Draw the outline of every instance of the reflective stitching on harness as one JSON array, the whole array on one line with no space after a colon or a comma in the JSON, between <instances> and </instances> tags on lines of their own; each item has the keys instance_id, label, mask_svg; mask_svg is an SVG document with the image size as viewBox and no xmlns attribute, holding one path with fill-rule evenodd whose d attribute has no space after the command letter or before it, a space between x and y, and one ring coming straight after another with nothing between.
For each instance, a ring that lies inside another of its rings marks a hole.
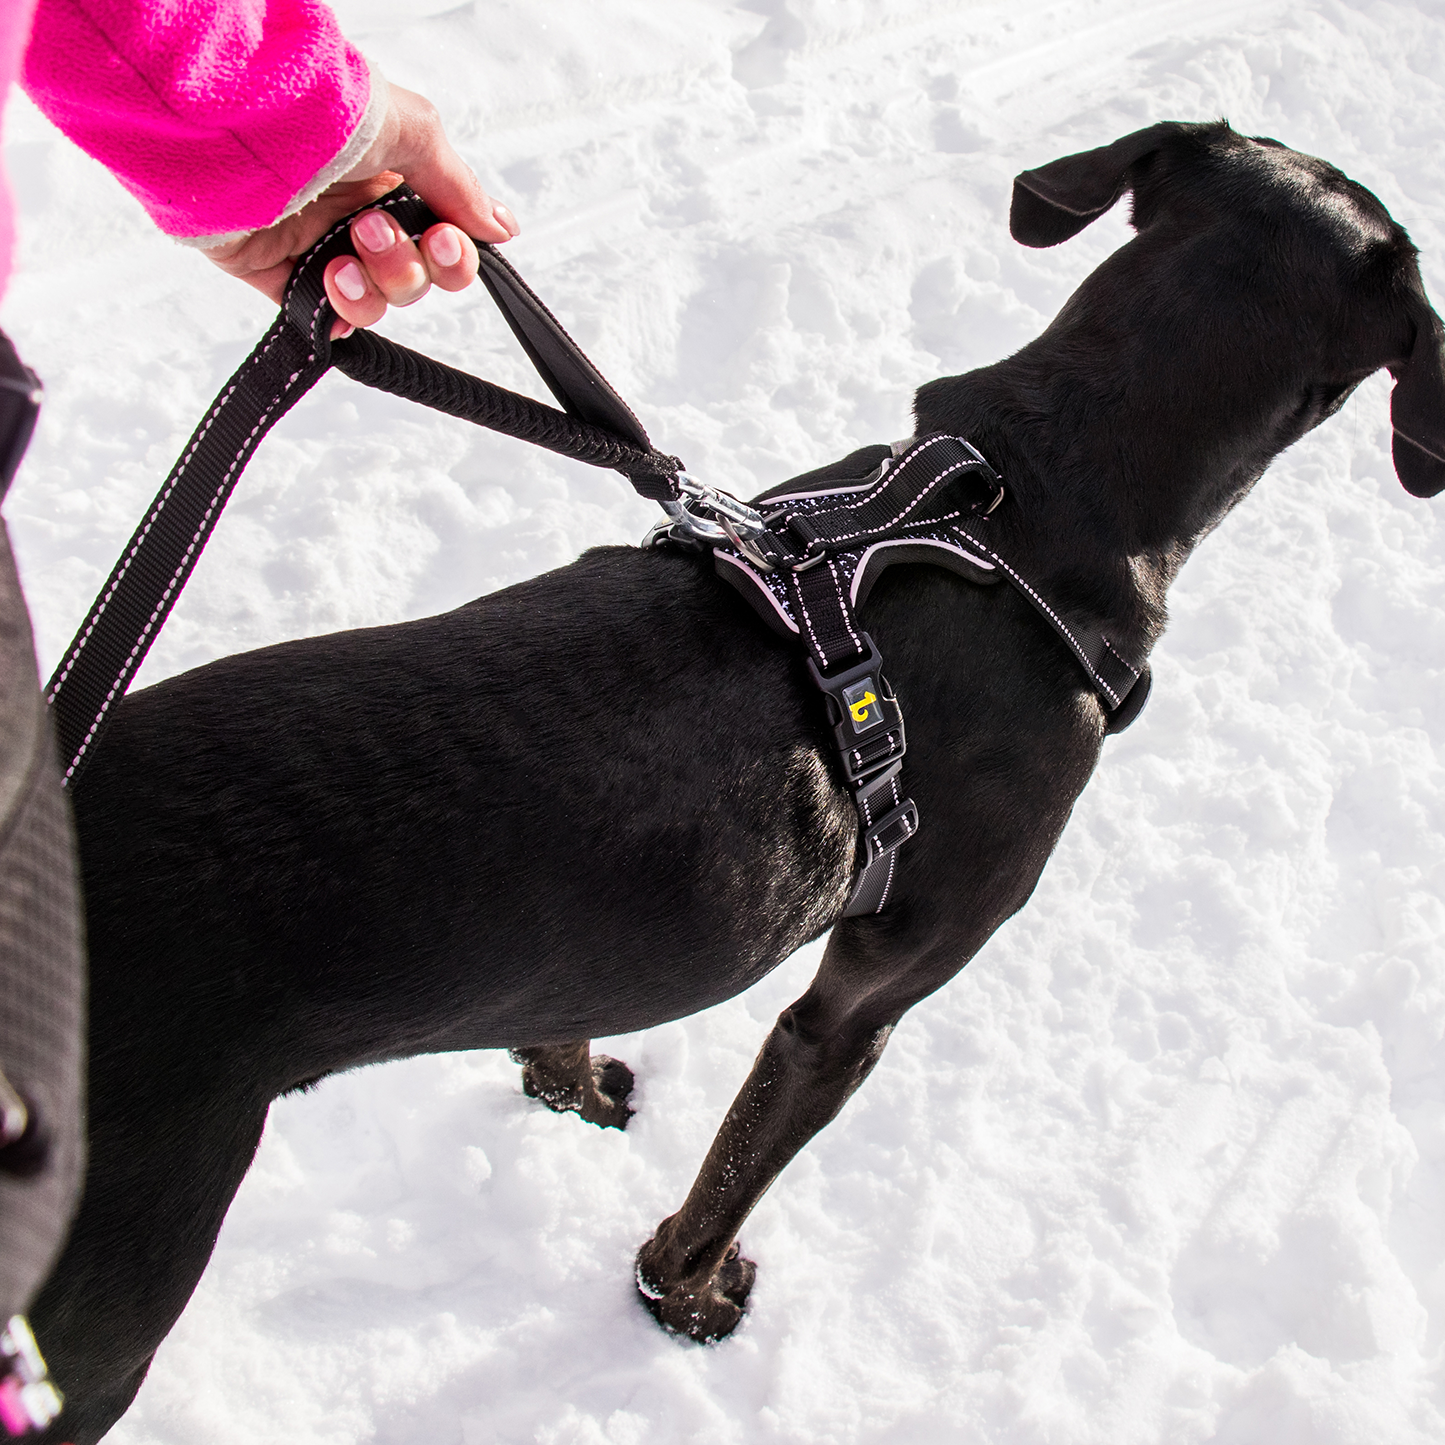
<instances>
[{"instance_id":1,"label":"reflective stitching on harness","mask_svg":"<svg viewBox=\"0 0 1445 1445\"><path fill-rule=\"evenodd\" d=\"M892 462L884 471L877 482L868 487L867 494L838 510L855 509L865 505L881 493L890 484L898 469L905 465L929 446L941 440L952 439L939 436L934 436L921 443L905 457ZM864 489L855 487L815 493L797 494L797 500L826 497L859 491ZM786 526L797 516L807 515L812 508L786 514L781 523ZM774 500L793 500L780 498Z\"/></svg>"},{"instance_id":2,"label":"reflective stitching on harness","mask_svg":"<svg viewBox=\"0 0 1445 1445\"><path fill-rule=\"evenodd\" d=\"M874 911L875 914L880 914L887 901L893 880L898 852L896 848L888 856L888 874L877 906Z\"/></svg>"},{"instance_id":3,"label":"reflective stitching on harness","mask_svg":"<svg viewBox=\"0 0 1445 1445\"><path fill-rule=\"evenodd\" d=\"M851 495L870 490L875 484L866 482L861 485L839 487L822 490L783 494L775 496L763 496L757 500L756 505L760 508L771 509L783 503L824 499L839 496ZM785 524L788 519L787 515L782 515L776 519Z\"/></svg>"},{"instance_id":4,"label":"reflective stitching on harness","mask_svg":"<svg viewBox=\"0 0 1445 1445\"><path fill-rule=\"evenodd\" d=\"M768 602L789 631L795 634L799 633L800 629L772 588L768 586L762 574L748 562L727 551L716 549L713 555L716 561L722 561L744 572L754 584L764 599Z\"/></svg>"},{"instance_id":5,"label":"reflective stitching on harness","mask_svg":"<svg viewBox=\"0 0 1445 1445\"><path fill-rule=\"evenodd\" d=\"M838 599L840 613L856 650L861 654L864 650L862 644L853 625L851 609L844 597L843 589L835 561L830 559L828 565Z\"/></svg>"},{"instance_id":6,"label":"reflective stitching on harness","mask_svg":"<svg viewBox=\"0 0 1445 1445\"><path fill-rule=\"evenodd\" d=\"M1073 632L1054 610L1005 559L993 553L998 562L1018 584L1055 623L1060 632L1068 641L1085 667L1094 683L1105 693L1116 709L1122 700L1112 687L1100 676Z\"/></svg>"},{"instance_id":7,"label":"reflective stitching on harness","mask_svg":"<svg viewBox=\"0 0 1445 1445\"><path fill-rule=\"evenodd\" d=\"M1104 646L1126 669L1137 680L1141 674L1116 650L1105 634L1100 634Z\"/></svg>"},{"instance_id":8,"label":"reflective stitching on harness","mask_svg":"<svg viewBox=\"0 0 1445 1445\"><path fill-rule=\"evenodd\" d=\"M809 634L812 639L815 652L824 659L825 667L827 663L826 654L819 641L810 616L800 586L796 594L799 608L801 612Z\"/></svg>"},{"instance_id":9,"label":"reflective stitching on harness","mask_svg":"<svg viewBox=\"0 0 1445 1445\"><path fill-rule=\"evenodd\" d=\"M870 544L859 556L849 591L850 601L856 606L860 586L870 558L876 553L895 546L930 546L954 553L982 570L995 571L995 564L985 558L974 555L959 545L936 538L926 537L909 537Z\"/></svg>"},{"instance_id":10,"label":"reflective stitching on harness","mask_svg":"<svg viewBox=\"0 0 1445 1445\"><path fill-rule=\"evenodd\" d=\"M963 468L977 465L970 460L953 464L940 473L891 519L876 526L826 539L827 545L835 546L885 532L896 526L951 474ZM962 515L963 509L959 508L935 518L928 519L930 523L941 525Z\"/></svg>"}]
</instances>

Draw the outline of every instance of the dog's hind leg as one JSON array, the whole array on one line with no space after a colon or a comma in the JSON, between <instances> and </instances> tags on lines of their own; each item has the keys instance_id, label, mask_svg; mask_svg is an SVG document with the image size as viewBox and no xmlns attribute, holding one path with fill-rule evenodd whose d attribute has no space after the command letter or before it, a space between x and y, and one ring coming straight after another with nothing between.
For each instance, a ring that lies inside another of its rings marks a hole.
<instances>
[{"instance_id":1,"label":"dog's hind leg","mask_svg":"<svg viewBox=\"0 0 1445 1445\"><path fill-rule=\"evenodd\" d=\"M834 1118L875 1065L899 1016L961 967L962 958L947 963L925 959L905 971L883 966L897 959L875 930L847 920L834 931L818 974L806 994L782 1012L725 1119L681 1210L664 1221L637 1257L637 1284L650 1310L663 1326L702 1342L720 1339L737 1327L756 1269L739 1255L734 1239L744 1220L780 1172L809 1139Z\"/></svg>"},{"instance_id":2,"label":"dog's hind leg","mask_svg":"<svg viewBox=\"0 0 1445 1445\"><path fill-rule=\"evenodd\" d=\"M510 1049L512 1059L523 1066L523 1092L559 1112L576 1112L585 1120L602 1127L624 1129L633 1112L627 1102L633 1088L634 1074L625 1063L607 1056L590 1054L590 1040L558 1045Z\"/></svg>"}]
</instances>

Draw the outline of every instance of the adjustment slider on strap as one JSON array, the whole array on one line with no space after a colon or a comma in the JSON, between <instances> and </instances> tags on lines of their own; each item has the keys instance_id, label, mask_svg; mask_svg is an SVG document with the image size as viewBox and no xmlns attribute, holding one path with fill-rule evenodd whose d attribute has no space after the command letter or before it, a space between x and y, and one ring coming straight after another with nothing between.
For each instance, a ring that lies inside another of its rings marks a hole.
<instances>
[{"instance_id":1,"label":"adjustment slider on strap","mask_svg":"<svg viewBox=\"0 0 1445 1445\"><path fill-rule=\"evenodd\" d=\"M864 892L864 881L877 864L886 859L918 831L919 817L913 798L905 798L880 816L873 817L877 805L899 795L897 781L902 769L901 760L897 760L855 789L855 804L863 821L860 838L862 854L858 864L859 876L855 883L855 892ZM878 901L882 902L887 890L886 886Z\"/></svg>"},{"instance_id":2,"label":"adjustment slider on strap","mask_svg":"<svg viewBox=\"0 0 1445 1445\"><path fill-rule=\"evenodd\" d=\"M870 866L894 851L916 833L918 826L918 812L912 798L908 798L887 813L872 827L864 832L865 857L863 867Z\"/></svg>"}]
</instances>

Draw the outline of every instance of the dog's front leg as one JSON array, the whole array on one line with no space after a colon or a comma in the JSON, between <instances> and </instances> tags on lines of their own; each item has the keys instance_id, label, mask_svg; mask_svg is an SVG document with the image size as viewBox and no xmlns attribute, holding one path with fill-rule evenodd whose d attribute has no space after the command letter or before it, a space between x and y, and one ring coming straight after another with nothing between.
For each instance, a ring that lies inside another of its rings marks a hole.
<instances>
[{"instance_id":1,"label":"dog's front leg","mask_svg":"<svg viewBox=\"0 0 1445 1445\"><path fill-rule=\"evenodd\" d=\"M810 1138L832 1120L875 1065L899 1016L914 1002L938 986L960 963L940 972L920 967L901 979L886 961L895 951L883 945L877 922L846 920L834 930L818 974L806 994L781 1013L725 1120L680 1211L664 1221L637 1257L637 1284L655 1318L668 1328L702 1342L720 1339L737 1326L756 1271L733 1242L740 1226L779 1173Z\"/></svg>"},{"instance_id":2,"label":"dog's front leg","mask_svg":"<svg viewBox=\"0 0 1445 1445\"><path fill-rule=\"evenodd\" d=\"M633 1071L623 1062L605 1055L591 1056L589 1039L560 1045L514 1048L509 1051L513 1060L523 1066L523 1092L559 1112L577 1112L582 1119L602 1127L625 1128L632 1111L627 1102L634 1084Z\"/></svg>"}]
</instances>

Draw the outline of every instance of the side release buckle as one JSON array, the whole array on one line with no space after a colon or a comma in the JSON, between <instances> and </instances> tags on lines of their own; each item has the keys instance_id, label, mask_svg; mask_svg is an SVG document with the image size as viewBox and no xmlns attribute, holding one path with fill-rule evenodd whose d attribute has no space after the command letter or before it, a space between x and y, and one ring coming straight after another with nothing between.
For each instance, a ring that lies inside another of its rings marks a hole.
<instances>
[{"instance_id":1,"label":"side release buckle","mask_svg":"<svg viewBox=\"0 0 1445 1445\"><path fill-rule=\"evenodd\" d=\"M862 659L839 672L825 676L810 655L807 660L810 677L827 698L836 749L849 783L856 786L902 758L907 749L902 714L895 697L881 672L881 657L870 635L862 631L859 638L866 650Z\"/></svg>"}]
</instances>

